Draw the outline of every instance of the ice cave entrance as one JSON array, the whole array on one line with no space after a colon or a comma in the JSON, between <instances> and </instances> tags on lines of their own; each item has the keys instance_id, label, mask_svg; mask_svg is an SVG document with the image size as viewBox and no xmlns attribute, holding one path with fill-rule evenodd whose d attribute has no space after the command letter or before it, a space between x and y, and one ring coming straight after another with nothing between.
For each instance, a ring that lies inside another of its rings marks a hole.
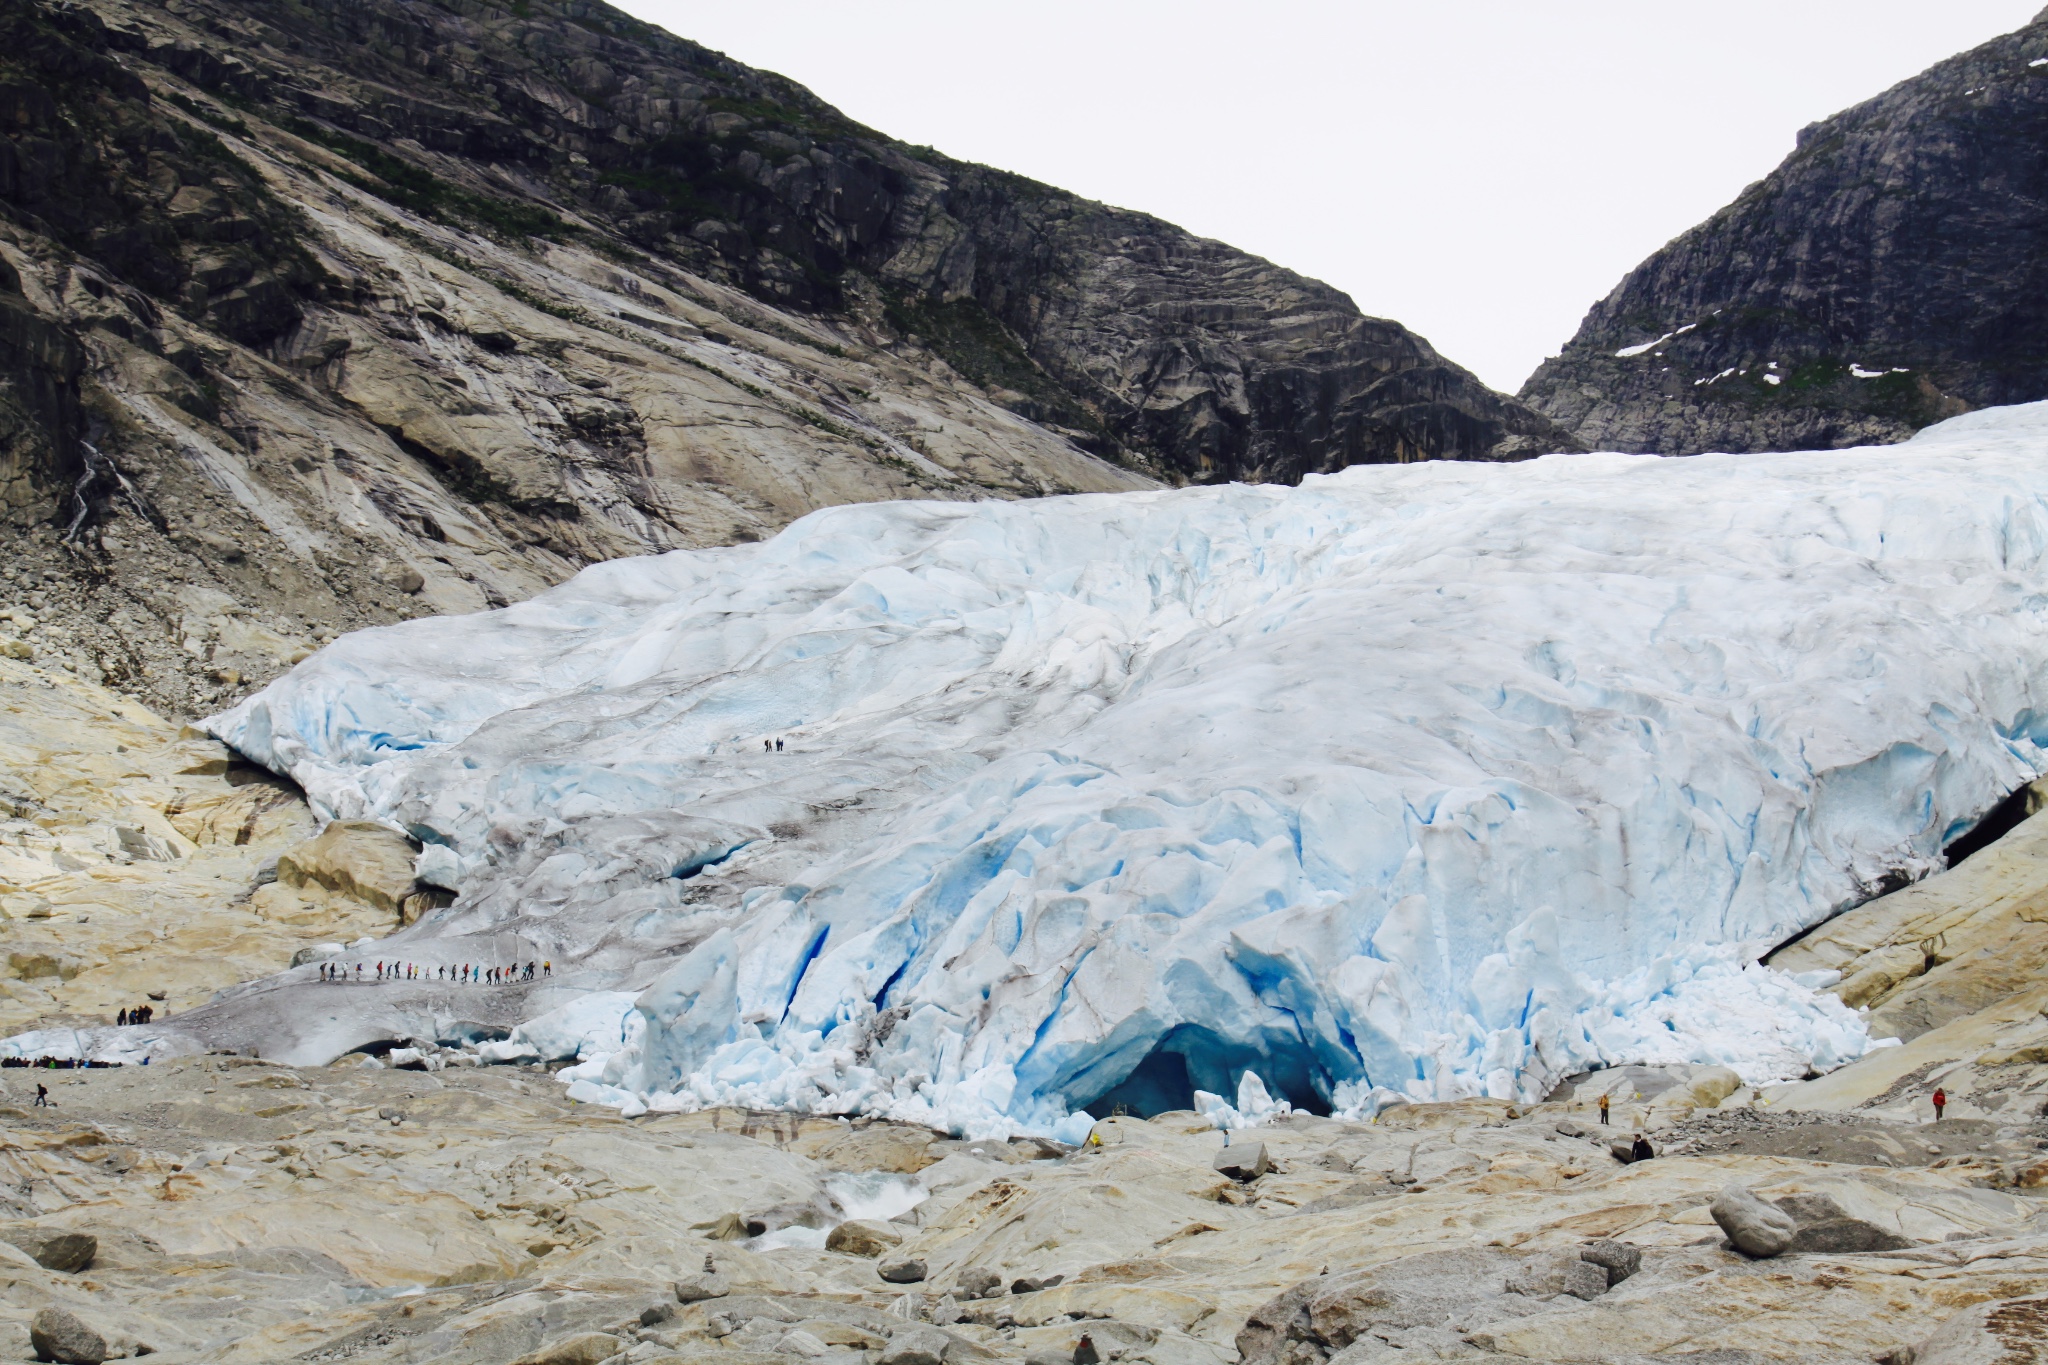
<instances>
[{"instance_id":1,"label":"ice cave entrance","mask_svg":"<svg viewBox=\"0 0 2048 1365\"><path fill-rule=\"evenodd\" d=\"M1131 1070L1091 1096L1085 1088L1095 1076L1085 1072L1069 1090L1069 1107L1103 1117L1120 1111L1145 1119L1169 1111L1194 1109L1193 1091L1199 1089L1230 1098L1237 1094L1240 1079L1247 1070L1256 1072L1276 1099L1286 1099L1295 1109L1326 1117L1331 1111L1327 1096L1331 1081L1306 1048L1264 1049L1230 1041L1198 1025L1183 1024L1169 1031Z\"/></svg>"},{"instance_id":2,"label":"ice cave entrance","mask_svg":"<svg viewBox=\"0 0 2048 1365\"><path fill-rule=\"evenodd\" d=\"M1995 842L2042 808L2042 795L2031 782L2011 792L1981 818L1946 845L1943 850L1946 867L1954 868L1970 856Z\"/></svg>"}]
</instances>

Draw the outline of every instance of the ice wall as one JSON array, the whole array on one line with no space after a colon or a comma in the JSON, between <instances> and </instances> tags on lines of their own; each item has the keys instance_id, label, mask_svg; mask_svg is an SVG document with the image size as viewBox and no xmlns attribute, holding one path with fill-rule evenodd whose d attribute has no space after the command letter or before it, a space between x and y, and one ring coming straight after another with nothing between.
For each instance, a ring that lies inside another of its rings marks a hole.
<instances>
[{"instance_id":1,"label":"ice wall","mask_svg":"<svg viewBox=\"0 0 2048 1365\"><path fill-rule=\"evenodd\" d=\"M580 1097L638 1109L722 1102L891 1113L983 1133L1056 1127L1072 1107L1131 1086L1232 1095L1250 1068L1283 1100L1355 1110L1380 1096L1537 1095L1560 1075L1605 1061L1715 1062L1762 1080L1842 1063L1870 1045L1856 1014L1749 959L1897 873L1920 874L1977 814L2042 770L2048 404L1972 414L1897 447L1788 456L1553 457L1527 464L1367 467L1305 482L1007 503L904 503L827 509L761 544L608 563L515 608L362 632L338 641L209 728L302 783L327 813L384 819L423 838L422 874L461 891L457 904L400 935L429 960L481 935L510 935L557 962L552 1007L579 991L637 992L636 1017L577 1033L622 1040L572 1071Z\"/></svg>"}]
</instances>

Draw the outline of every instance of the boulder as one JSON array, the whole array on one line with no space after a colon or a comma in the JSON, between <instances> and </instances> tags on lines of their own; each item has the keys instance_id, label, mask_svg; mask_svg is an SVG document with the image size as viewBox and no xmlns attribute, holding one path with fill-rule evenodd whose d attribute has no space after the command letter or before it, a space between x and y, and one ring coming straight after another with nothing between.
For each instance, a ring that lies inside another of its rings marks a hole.
<instances>
[{"instance_id":1,"label":"boulder","mask_svg":"<svg viewBox=\"0 0 2048 1365\"><path fill-rule=\"evenodd\" d=\"M1790 1248L1798 1226L1792 1216L1743 1187L1731 1184L1723 1189L1710 1206L1711 1215L1737 1249L1750 1256L1760 1258L1777 1256Z\"/></svg>"},{"instance_id":2,"label":"boulder","mask_svg":"<svg viewBox=\"0 0 2048 1365\"><path fill-rule=\"evenodd\" d=\"M953 1342L953 1337L934 1328L917 1325L909 1325L898 1329L875 1359L875 1365L944 1365L946 1355Z\"/></svg>"},{"instance_id":3,"label":"boulder","mask_svg":"<svg viewBox=\"0 0 2048 1365\"><path fill-rule=\"evenodd\" d=\"M1269 1172L1272 1168L1263 1143L1255 1142L1244 1142L1229 1145L1220 1150L1212 1161L1212 1168L1235 1181L1246 1182L1255 1180Z\"/></svg>"},{"instance_id":4,"label":"boulder","mask_svg":"<svg viewBox=\"0 0 2048 1365\"><path fill-rule=\"evenodd\" d=\"M1569 1260L1562 1268L1562 1292L1576 1298L1589 1301L1606 1293L1609 1287L1608 1275L1605 1267L1582 1260Z\"/></svg>"},{"instance_id":5,"label":"boulder","mask_svg":"<svg viewBox=\"0 0 2048 1365\"><path fill-rule=\"evenodd\" d=\"M64 1309L47 1306L36 1313L30 1324L31 1343L39 1360L61 1362L65 1365L99 1365L109 1357L110 1347L104 1336Z\"/></svg>"},{"instance_id":6,"label":"boulder","mask_svg":"<svg viewBox=\"0 0 2048 1365\"><path fill-rule=\"evenodd\" d=\"M905 1239L902 1231L883 1222L867 1220L849 1220L834 1227L828 1235L825 1244L827 1250L860 1257L874 1257L900 1244Z\"/></svg>"},{"instance_id":7,"label":"boulder","mask_svg":"<svg viewBox=\"0 0 2048 1365\"><path fill-rule=\"evenodd\" d=\"M1059 1275L1047 1277L1020 1276L1011 1283L1010 1294L1020 1295L1038 1292L1044 1289L1052 1288L1063 1282L1065 1276Z\"/></svg>"},{"instance_id":8,"label":"boulder","mask_svg":"<svg viewBox=\"0 0 2048 1365\"><path fill-rule=\"evenodd\" d=\"M19 1248L45 1269L66 1273L75 1273L85 1270L92 1264L98 1249L97 1239L91 1234L64 1232L28 1227L0 1231L0 1239Z\"/></svg>"},{"instance_id":9,"label":"boulder","mask_svg":"<svg viewBox=\"0 0 2048 1365\"><path fill-rule=\"evenodd\" d=\"M981 1299L999 1297L1005 1292L1000 1275L984 1267L965 1268L956 1278L955 1294L966 1299Z\"/></svg>"},{"instance_id":10,"label":"boulder","mask_svg":"<svg viewBox=\"0 0 2048 1365\"><path fill-rule=\"evenodd\" d=\"M1824 1195L1793 1195L1774 1201L1777 1207L1795 1220L1796 1230L1787 1249L1791 1251L1839 1254L1899 1250L1915 1245L1911 1240L1880 1226L1852 1216L1832 1199Z\"/></svg>"},{"instance_id":11,"label":"boulder","mask_svg":"<svg viewBox=\"0 0 2048 1365\"><path fill-rule=\"evenodd\" d=\"M902 1284L923 1282L928 1268L923 1260L914 1257L878 1262L877 1275L886 1282Z\"/></svg>"},{"instance_id":12,"label":"boulder","mask_svg":"<svg viewBox=\"0 0 2048 1365\"><path fill-rule=\"evenodd\" d=\"M963 1315L959 1300L952 1293L941 1297L933 1306L928 1316L932 1323L939 1326L949 1326L960 1321Z\"/></svg>"},{"instance_id":13,"label":"boulder","mask_svg":"<svg viewBox=\"0 0 2048 1365\"><path fill-rule=\"evenodd\" d=\"M2048 1338L2048 1294L1980 1303L1949 1318L1917 1348L1907 1347L1890 1353L1895 1361L1906 1361L1913 1365L2033 1365L2048 1356L2042 1345Z\"/></svg>"},{"instance_id":14,"label":"boulder","mask_svg":"<svg viewBox=\"0 0 2048 1365\"><path fill-rule=\"evenodd\" d=\"M1739 1074L1727 1067L1715 1066L1703 1068L1692 1076L1686 1087L1692 1102L1701 1108L1711 1109L1716 1108L1731 1095L1742 1088L1744 1083Z\"/></svg>"},{"instance_id":15,"label":"boulder","mask_svg":"<svg viewBox=\"0 0 2048 1365\"><path fill-rule=\"evenodd\" d=\"M1641 1251L1632 1245L1607 1239L1600 1239L1588 1243L1579 1250L1580 1260L1602 1267L1605 1271L1608 1287L1617 1285L1641 1269Z\"/></svg>"},{"instance_id":16,"label":"boulder","mask_svg":"<svg viewBox=\"0 0 2048 1365\"><path fill-rule=\"evenodd\" d=\"M730 1284L724 1275L715 1271L697 1273L678 1279L673 1286L677 1301L682 1304L688 1304L726 1297L730 1292Z\"/></svg>"}]
</instances>

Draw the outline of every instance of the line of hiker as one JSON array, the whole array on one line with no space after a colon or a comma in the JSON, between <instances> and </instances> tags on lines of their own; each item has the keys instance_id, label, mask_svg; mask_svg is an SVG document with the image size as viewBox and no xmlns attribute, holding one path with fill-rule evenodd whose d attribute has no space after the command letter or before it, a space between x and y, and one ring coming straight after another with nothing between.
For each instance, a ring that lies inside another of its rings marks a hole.
<instances>
[{"instance_id":1,"label":"line of hiker","mask_svg":"<svg viewBox=\"0 0 2048 1365\"><path fill-rule=\"evenodd\" d=\"M354 963L352 971L349 964L329 961L320 964L319 977L324 983L426 981L461 984L504 985L552 977L552 962L548 960L502 967L472 964L425 966L415 963L378 961L372 964Z\"/></svg>"},{"instance_id":2,"label":"line of hiker","mask_svg":"<svg viewBox=\"0 0 2048 1365\"><path fill-rule=\"evenodd\" d=\"M116 1026L124 1026L150 1023L153 1019L153 1004L144 1006L123 1008L116 1013Z\"/></svg>"}]
</instances>

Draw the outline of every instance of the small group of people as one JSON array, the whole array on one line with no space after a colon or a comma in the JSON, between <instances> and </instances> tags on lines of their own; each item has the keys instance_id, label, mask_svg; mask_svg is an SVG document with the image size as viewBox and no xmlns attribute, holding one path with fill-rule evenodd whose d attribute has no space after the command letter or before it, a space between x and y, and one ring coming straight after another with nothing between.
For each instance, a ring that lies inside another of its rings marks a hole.
<instances>
[{"instance_id":1,"label":"small group of people","mask_svg":"<svg viewBox=\"0 0 2048 1365\"><path fill-rule=\"evenodd\" d=\"M1644 1134L1639 1132L1635 1134L1627 1156L1622 1158L1617 1148L1616 1155L1626 1162L1632 1164L1636 1162L1653 1159L1656 1153ZM1610 1111L1611 1097L1603 1092L1598 1098L1599 1121L1603 1125L1610 1125Z\"/></svg>"},{"instance_id":2,"label":"small group of people","mask_svg":"<svg viewBox=\"0 0 2048 1365\"><path fill-rule=\"evenodd\" d=\"M153 1005L142 1005L144 1006L123 1008L117 1012L116 1021L117 1026L124 1026L150 1023L153 1019Z\"/></svg>"},{"instance_id":3,"label":"small group of people","mask_svg":"<svg viewBox=\"0 0 2048 1365\"><path fill-rule=\"evenodd\" d=\"M107 1069L122 1064L96 1060L62 1059L43 1056L36 1058L12 1057L0 1058L0 1068L77 1069Z\"/></svg>"},{"instance_id":4,"label":"small group of people","mask_svg":"<svg viewBox=\"0 0 2048 1365\"><path fill-rule=\"evenodd\" d=\"M354 963L352 976L347 964L332 961L320 963L319 977L322 981L335 982L374 980L375 982L428 980L466 984L498 985L552 977L552 962L548 960L528 962L505 967L462 964L457 966L439 965L430 969L417 963L375 962L366 973L366 964Z\"/></svg>"}]
</instances>

